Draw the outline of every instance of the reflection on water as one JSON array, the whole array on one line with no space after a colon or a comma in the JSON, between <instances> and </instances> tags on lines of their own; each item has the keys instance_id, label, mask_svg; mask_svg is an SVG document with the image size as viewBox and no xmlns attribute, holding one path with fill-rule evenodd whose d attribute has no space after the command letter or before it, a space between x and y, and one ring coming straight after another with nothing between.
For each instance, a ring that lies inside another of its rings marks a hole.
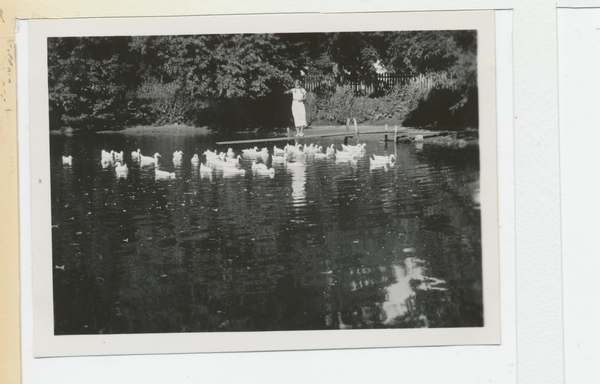
<instances>
[{"instance_id":1,"label":"reflection on water","mask_svg":"<svg viewBox=\"0 0 600 384\"><path fill-rule=\"evenodd\" d=\"M476 147L456 148L439 145L386 144L367 140L366 152L344 159L299 152L286 156L242 156L238 165L211 165L203 153L217 148L214 137L187 135L138 135L112 134L89 136L51 136L51 155L55 333L60 334L293 330L416 327L459 327L484 325L481 283L481 230L479 204L479 155ZM101 150L123 151L127 170L101 162ZM143 163L132 151L140 148L143 155L159 153L158 164ZM372 161L372 155L397 155L394 162L385 164ZM339 141L320 139L318 145L341 147ZM61 156L73 155L72 164L64 163ZM252 161L265 164L266 171L252 166ZM244 148L233 147L236 156Z\"/></svg>"},{"instance_id":2,"label":"reflection on water","mask_svg":"<svg viewBox=\"0 0 600 384\"><path fill-rule=\"evenodd\" d=\"M424 275L423 261L415 258L406 258L403 262L393 266L396 282L390 285L387 289L387 299L383 304L383 309L386 315L386 319L385 324L390 324L397 318L414 311L412 307L412 300L415 296L417 291L430 290L446 290L443 286L445 282L434 277L428 277ZM424 325L427 325L427 320L425 316L419 318L424 321Z\"/></svg>"}]
</instances>

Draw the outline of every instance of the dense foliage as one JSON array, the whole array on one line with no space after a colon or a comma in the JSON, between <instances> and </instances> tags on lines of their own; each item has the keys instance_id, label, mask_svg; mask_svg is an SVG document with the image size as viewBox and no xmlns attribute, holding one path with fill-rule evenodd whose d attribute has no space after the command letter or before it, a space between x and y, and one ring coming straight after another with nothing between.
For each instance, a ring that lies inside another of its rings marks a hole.
<instances>
[{"instance_id":1,"label":"dense foliage","mask_svg":"<svg viewBox=\"0 0 600 384\"><path fill-rule=\"evenodd\" d=\"M410 117L415 125L440 124L476 125L476 62L477 52L475 31L412 31L406 32L334 33L115 37L73 37L48 39L49 95L51 129L68 127L94 130L115 129L138 124L185 124L223 128L286 127L291 122L290 99L282 93L291 87L293 79L310 77L322 85L310 92L307 104L309 120L315 123L344 123L348 117L355 117L358 121L395 119L401 122ZM352 82L377 83L377 72L408 76L446 74L446 80L425 88L411 83L395 87L379 84L376 92L362 95L343 86ZM457 118L463 111L475 109L475 118ZM428 111L441 105L444 110L432 118Z\"/></svg>"}]
</instances>

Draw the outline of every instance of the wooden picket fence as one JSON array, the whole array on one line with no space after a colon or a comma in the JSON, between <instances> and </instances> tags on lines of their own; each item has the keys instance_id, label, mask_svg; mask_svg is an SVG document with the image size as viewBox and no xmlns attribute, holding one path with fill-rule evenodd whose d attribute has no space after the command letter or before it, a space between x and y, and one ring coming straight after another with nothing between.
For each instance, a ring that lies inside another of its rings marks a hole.
<instances>
[{"instance_id":1,"label":"wooden picket fence","mask_svg":"<svg viewBox=\"0 0 600 384\"><path fill-rule=\"evenodd\" d=\"M353 80L342 77L336 80L330 79L319 79L309 75L305 76L304 87L307 91L314 92L325 86L328 87L337 86L356 94L369 95L375 92L386 91L391 90L397 87L411 84L415 84L423 88L430 90L433 88L446 88L455 90L461 86L456 78L454 79L444 72L432 74L415 76L404 76L385 73L377 74L376 78L359 80Z\"/></svg>"}]
</instances>

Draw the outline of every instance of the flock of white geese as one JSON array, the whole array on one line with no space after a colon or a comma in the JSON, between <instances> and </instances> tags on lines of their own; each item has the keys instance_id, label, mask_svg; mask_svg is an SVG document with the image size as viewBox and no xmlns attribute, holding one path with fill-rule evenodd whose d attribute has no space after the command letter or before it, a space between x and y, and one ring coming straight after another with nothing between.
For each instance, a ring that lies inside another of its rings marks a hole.
<instances>
[{"instance_id":1,"label":"flock of white geese","mask_svg":"<svg viewBox=\"0 0 600 384\"><path fill-rule=\"evenodd\" d=\"M260 149L256 147L242 150L242 154L236 154L232 148L225 152L207 150L203 154L207 160L201 164L198 154L194 154L190 161L192 166L198 168L201 176L212 177L213 173L220 172L225 176L246 175L246 170L241 167L242 159L252 160L251 173L274 177L275 171L273 164L281 163L290 168L306 167L306 159L310 157L317 159L331 158L337 161L355 161L360 157L366 156L366 143L354 145L343 145L341 150L334 148L334 144L325 148L312 143L303 145L297 143L293 145L289 144L282 148L274 146L271 153L267 147ZM140 167L154 167L155 179L176 179L176 173L159 169L159 153L149 156L142 155L140 149L131 152L132 162ZM100 162L103 168L113 168L116 176L126 178L130 168L124 161L124 151L119 152L102 150ZM370 169L383 168L387 169L395 164L395 155L373 155L370 159ZM181 167L183 160L183 151L174 151L173 156L173 163L174 167ZM73 163L73 156L62 156L62 164L70 167Z\"/></svg>"}]
</instances>

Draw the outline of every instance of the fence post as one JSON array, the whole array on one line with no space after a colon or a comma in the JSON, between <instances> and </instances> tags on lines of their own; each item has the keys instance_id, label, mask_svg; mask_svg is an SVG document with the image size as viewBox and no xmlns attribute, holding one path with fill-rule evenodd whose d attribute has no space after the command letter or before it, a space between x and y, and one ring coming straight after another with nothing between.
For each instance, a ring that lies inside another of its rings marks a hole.
<instances>
[{"instance_id":1,"label":"fence post","mask_svg":"<svg viewBox=\"0 0 600 384\"><path fill-rule=\"evenodd\" d=\"M353 119L355 130L357 141L359 137L359 134L356 118L353 118Z\"/></svg>"},{"instance_id":2,"label":"fence post","mask_svg":"<svg viewBox=\"0 0 600 384\"><path fill-rule=\"evenodd\" d=\"M346 132L349 132L350 122L350 118L347 118L346 125Z\"/></svg>"},{"instance_id":3,"label":"fence post","mask_svg":"<svg viewBox=\"0 0 600 384\"><path fill-rule=\"evenodd\" d=\"M394 140L395 143L397 143L397 142L398 126L396 125L395 124Z\"/></svg>"}]
</instances>

